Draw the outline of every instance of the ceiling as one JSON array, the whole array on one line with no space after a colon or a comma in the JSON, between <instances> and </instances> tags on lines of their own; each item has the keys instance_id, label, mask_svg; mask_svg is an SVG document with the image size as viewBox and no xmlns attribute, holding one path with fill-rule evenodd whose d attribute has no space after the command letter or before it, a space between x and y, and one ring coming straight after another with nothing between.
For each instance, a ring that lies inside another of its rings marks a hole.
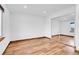
<instances>
[{"instance_id":1,"label":"ceiling","mask_svg":"<svg viewBox=\"0 0 79 59\"><path fill-rule=\"evenodd\" d=\"M24 13L36 15L44 16L48 16L52 14L56 14L55 13L60 11L63 10L70 8L72 8L72 11L75 7L75 5L73 4L7 4L7 6L8 10L12 13Z\"/></svg>"},{"instance_id":2,"label":"ceiling","mask_svg":"<svg viewBox=\"0 0 79 59\"><path fill-rule=\"evenodd\" d=\"M69 13L71 14L67 14L62 16L56 17L54 19L50 19L52 20L63 21L75 21L75 14L73 13Z\"/></svg>"}]
</instances>

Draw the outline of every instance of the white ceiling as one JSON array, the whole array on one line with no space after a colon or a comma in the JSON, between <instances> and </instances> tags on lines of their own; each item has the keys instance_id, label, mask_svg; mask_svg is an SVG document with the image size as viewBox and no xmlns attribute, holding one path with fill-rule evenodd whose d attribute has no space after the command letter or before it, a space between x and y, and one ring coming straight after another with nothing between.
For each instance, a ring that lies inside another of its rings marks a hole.
<instances>
[{"instance_id":1,"label":"white ceiling","mask_svg":"<svg viewBox=\"0 0 79 59\"><path fill-rule=\"evenodd\" d=\"M62 16L56 17L54 19L50 19L52 20L63 21L75 21L75 14L73 13L69 13L71 14L67 14Z\"/></svg>"},{"instance_id":2,"label":"white ceiling","mask_svg":"<svg viewBox=\"0 0 79 59\"><path fill-rule=\"evenodd\" d=\"M7 7L11 13L24 13L36 15L44 16L48 16L52 14L56 14L55 13L60 11L63 10L70 8L72 8L72 11L75 7L75 5L73 4L11 4L7 4ZM25 5L28 7L26 8L24 8Z\"/></svg>"}]
</instances>

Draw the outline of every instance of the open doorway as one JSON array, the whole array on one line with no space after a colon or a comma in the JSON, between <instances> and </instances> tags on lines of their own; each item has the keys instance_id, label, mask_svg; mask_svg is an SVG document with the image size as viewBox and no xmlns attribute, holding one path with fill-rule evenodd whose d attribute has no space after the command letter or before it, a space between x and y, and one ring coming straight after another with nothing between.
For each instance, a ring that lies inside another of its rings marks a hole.
<instances>
[{"instance_id":1,"label":"open doorway","mask_svg":"<svg viewBox=\"0 0 79 59\"><path fill-rule=\"evenodd\" d=\"M75 15L76 14L72 13L70 14L69 14L62 16L57 17L53 19L51 19L51 30L52 40L55 41L60 42L66 45L74 47L75 46L74 43L75 29Z\"/></svg>"},{"instance_id":2,"label":"open doorway","mask_svg":"<svg viewBox=\"0 0 79 59\"><path fill-rule=\"evenodd\" d=\"M75 38L75 14L73 13L71 14L69 14L61 17L60 20L61 18L60 23L60 28L59 26L60 32L60 42L66 45L73 47L75 47L74 41L75 43L74 39L75 40L74 36Z\"/></svg>"}]
</instances>

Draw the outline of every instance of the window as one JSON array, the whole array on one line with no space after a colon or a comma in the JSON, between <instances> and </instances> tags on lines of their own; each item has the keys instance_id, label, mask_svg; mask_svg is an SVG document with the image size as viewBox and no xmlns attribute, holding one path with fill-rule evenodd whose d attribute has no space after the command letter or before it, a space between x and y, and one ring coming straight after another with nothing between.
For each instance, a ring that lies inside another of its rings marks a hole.
<instances>
[{"instance_id":1,"label":"window","mask_svg":"<svg viewBox=\"0 0 79 59\"><path fill-rule=\"evenodd\" d=\"M71 22L70 25L71 25L70 32L73 33L74 33L75 27L75 22Z\"/></svg>"}]
</instances>

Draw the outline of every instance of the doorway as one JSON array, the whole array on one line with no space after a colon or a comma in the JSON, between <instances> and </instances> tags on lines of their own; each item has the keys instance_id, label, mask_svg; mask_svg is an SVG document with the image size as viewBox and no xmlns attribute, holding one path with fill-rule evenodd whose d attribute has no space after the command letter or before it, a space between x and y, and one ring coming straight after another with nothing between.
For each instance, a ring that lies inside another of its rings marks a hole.
<instances>
[{"instance_id":1,"label":"doorway","mask_svg":"<svg viewBox=\"0 0 79 59\"><path fill-rule=\"evenodd\" d=\"M75 37L74 39L75 35L75 13L71 13L61 16L56 17L51 19L51 41L60 43L70 47L73 47L74 49L75 45L74 41L75 43Z\"/></svg>"}]
</instances>

